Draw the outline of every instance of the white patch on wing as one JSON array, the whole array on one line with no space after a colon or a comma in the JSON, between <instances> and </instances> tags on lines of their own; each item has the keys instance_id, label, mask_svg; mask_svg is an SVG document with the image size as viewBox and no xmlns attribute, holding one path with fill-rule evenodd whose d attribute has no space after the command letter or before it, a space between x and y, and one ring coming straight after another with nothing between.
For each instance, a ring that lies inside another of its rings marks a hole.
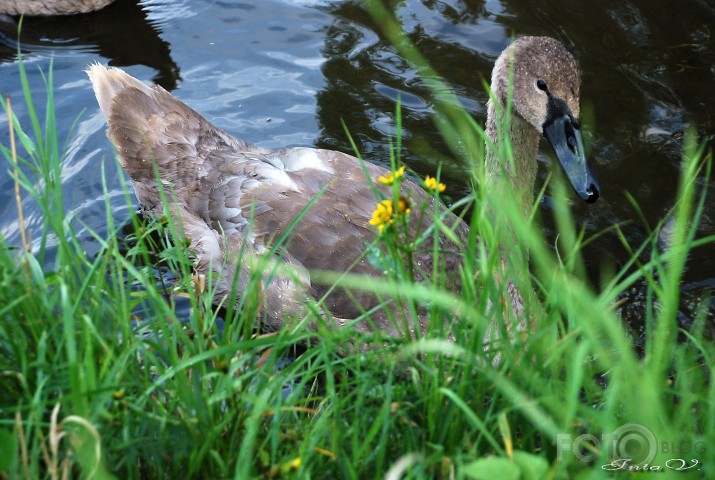
<instances>
[{"instance_id":1,"label":"white patch on wing","mask_svg":"<svg viewBox=\"0 0 715 480\"><path fill-rule=\"evenodd\" d=\"M286 171L271 167L258 170L258 172L263 178L267 180L271 183L277 185L293 190L298 190L298 186L297 186L286 172Z\"/></svg>"},{"instance_id":2,"label":"white patch on wing","mask_svg":"<svg viewBox=\"0 0 715 480\"><path fill-rule=\"evenodd\" d=\"M324 171L331 174L335 174L334 170L328 163L324 161L315 149L309 148L295 148L287 151L282 160L286 171L292 172L303 169L315 169Z\"/></svg>"},{"instance_id":3,"label":"white patch on wing","mask_svg":"<svg viewBox=\"0 0 715 480\"><path fill-rule=\"evenodd\" d=\"M248 162L243 163L239 172L234 173L234 177L240 177L245 180L240 187L241 193L246 193L267 183L280 186L287 189L294 190L298 190L297 186L286 171L280 157L251 157Z\"/></svg>"}]
</instances>

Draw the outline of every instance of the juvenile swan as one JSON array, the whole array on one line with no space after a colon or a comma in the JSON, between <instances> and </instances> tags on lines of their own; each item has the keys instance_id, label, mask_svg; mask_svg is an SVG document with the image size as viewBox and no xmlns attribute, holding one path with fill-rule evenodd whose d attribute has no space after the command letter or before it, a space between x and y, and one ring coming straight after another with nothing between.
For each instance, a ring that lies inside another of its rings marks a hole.
<instances>
[{"instance_id":1,"label":"juvenile swan","mask_svg":"<svg viewBox=\"0 0 715 480\"><path fill-rule=\"evenodd\" d=\"M369 225L377 200L357 158L340 152L311 148L288 148L274 151L246 143L219 129L159 86L147 86L119 69L94 64L88 71L99 105L108 123L108 136L117 149L120 162L131 178L138 200L146 211L162 216L163 207L155 175L156 170L169 198L176 198L168 207L173 217L179 219L200 273L217 272L215 301L224 301L236 279L239 295L244 291L257 259L271 254L271 247L321 189L326 188L290 234L284 248L272 260L290 268L293 274L278 274L262 284L262 319L264 329L275 330L300 314L309 298L320 299L329 292L328 287L311 280L309 270L348 271L368 275L380 275L363 257L365 243L375 240L375 228ZM550 142L576 192L586 201L595 201L599 194L598 184L586 163L578 123L580 81L576 61L560 42L546 37L524 37L516 41L499 56L492 75L492 88L499 105L489 104L486 130L495 145L499 145L497 124L503 124L506 98L512 97L511 139L514 151L513 169L504 169L494 151L487 153L487 174L494 179L507 177L516 195L531 203L537 167L536 157L539 139L542 135ZM369 320L351 321L379 303L373 295L337 290L329 293L320 308L338 326L365 332L377 330L394 337L405 333L392 322L384 308L369 316ZM450 278L447 284L457 292L461 288L458 267L461 259L458 246L441 238L440 249ZM415 205L432 197L409 180L402 185ZM468 226L454 214L446 213L445 223L453 228L460 239L468 237ZM419 253L414 264L422 266L417 275L427 277L432 270L432 255ZM517 316L523 308L517 289L509 288L510 302ZM385 168L372 164L365 165L371 179L389 174ZM394 316L404 314L399 306L388 304ZM418 320L423 330L427 324L426 315L420 314ZM412 229L428 227L411 218ZM381 187L389 199L391 190Z\"/></svg>"},{"instance_id":2,"label":"juvenile swan","mask_svg":"<svg viewBox=\"0 0 715 480\"><path fill-rule=\"evenodd\" d=\"M102 9L115 0L0 0L0 13L15 15L70 15L82 13L86 13Z\"/></svg>"}]
</instances>

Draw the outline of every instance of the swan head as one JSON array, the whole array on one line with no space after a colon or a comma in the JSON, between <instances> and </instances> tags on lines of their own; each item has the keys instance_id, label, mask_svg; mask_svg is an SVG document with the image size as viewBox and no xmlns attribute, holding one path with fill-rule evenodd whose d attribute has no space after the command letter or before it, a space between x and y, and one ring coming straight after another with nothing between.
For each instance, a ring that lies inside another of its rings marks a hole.
<instances>
[{"instance_id":1,"label":"swan head","mask_svg":"<svg viewBox=\"0 0 715 480\"><path fill-rule=\"evenodd\" d=\"M576 60L559 41L548 37L522 37L502 52L495 64L492 79L492 89L500 104L504 107L511 96L512 105L516 113L543 135L551 145L571 184L578 195L589 203L597 200L600 194L600 187L597 179L586 160L579 121L580 76Z\"/></svg>"}]
</instances>

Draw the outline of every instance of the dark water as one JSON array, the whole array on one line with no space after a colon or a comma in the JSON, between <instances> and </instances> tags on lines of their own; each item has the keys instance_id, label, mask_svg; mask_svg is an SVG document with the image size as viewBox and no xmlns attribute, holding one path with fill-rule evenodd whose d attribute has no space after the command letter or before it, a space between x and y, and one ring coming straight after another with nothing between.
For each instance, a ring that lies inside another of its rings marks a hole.
<instances>
[{"instance_id":1,"label":"dark water","mask_svg":"<svg viewBox=\"0 0 715 480\"><path fill-rule=\"evenodd\" d=\"M379 34L379 29L357 2L296 0L216 1L118 0L103 12L66 18L26 19L22 43L31 84L39 95L43 91L40 70L47 72L53 62L61 139L68 139L63 178L66 210L81 224L102 233L105 229L104 197L100 182L102 165L106 169L113 214L118 223L126 220L130 207L126 206L102 118L83 69L93 61L121 67L140 79L158 82L230 133L265 146L312 145L351 152L339 119L344 119L366 159L385 162L389 139L394 133L394 109L398 95L402 98L407 164L422 174L435 172L435 161L422 155L425 144L439 152L448 152L430 120L431 107L426 89L414 72ZM683 131L691 127L710 145L715 135L715 7L710 0L669 1L613 0L531 2L454 0L444 1L399 1L398 13L410 37L480 122L485 121L487 97L481 79L489 77L493 61L514 35L548 35L560 39L579 60L583 76L582 100L591 159L601 179L603 197L595 206L572 199L576 222L593 234L619 222L633 248L637 247L673 206L679 174ZM709 306L709 322L715 322L715 245L692 252L684 284L681 324L687 326L701 300ZM11 96L22 124L30 128L24 110L12 33L7 30L0 48L0 93ZM629 257L615 235L607 234L586 250L595 288L603 266L620 267ZM0 231L13 244L20 243L11 179L5 173L0 178ZM442 168L452 196L464 194L466 166L450 161ZM636 326L643 307L640 284L629 293L623 315ZM699 235L715 235L715 200L708 200ZM39 235L40 213L27 194L23 203L29 228ZM7 117L0 116L0 141L7 146ZM626 195L633 195L648 222L645 226ZM100 248L80 226L90 254ZM713 198L714 184L701 177L700 186ZM541 178L546 177L548 156L542 154ZM548 199L543 203L544 217L548 216ZM79 122L70 135L70 127L79 115Z\"/></svg>"}]
</instances>

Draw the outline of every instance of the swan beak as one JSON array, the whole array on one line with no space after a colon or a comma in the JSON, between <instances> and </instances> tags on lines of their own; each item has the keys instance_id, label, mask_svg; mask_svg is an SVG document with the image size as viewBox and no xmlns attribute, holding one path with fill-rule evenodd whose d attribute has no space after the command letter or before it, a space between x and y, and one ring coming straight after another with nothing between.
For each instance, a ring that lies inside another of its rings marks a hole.
<instances>
[{"instance_id":1,"label":"swan beak","mask_svg":"<svg viewBox=\"0 0 715 480\"><path fill-rule=\"evenodd\" d=\"M582 138L578 124L571 115L565 113L552 119L543 126L543 134L554 149L555 153L561 164L563 169L576 193L585 201L589 203L595 202L600 197L600 185L586 160Z\"/></svg>"}]
</instances>

